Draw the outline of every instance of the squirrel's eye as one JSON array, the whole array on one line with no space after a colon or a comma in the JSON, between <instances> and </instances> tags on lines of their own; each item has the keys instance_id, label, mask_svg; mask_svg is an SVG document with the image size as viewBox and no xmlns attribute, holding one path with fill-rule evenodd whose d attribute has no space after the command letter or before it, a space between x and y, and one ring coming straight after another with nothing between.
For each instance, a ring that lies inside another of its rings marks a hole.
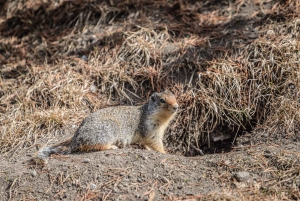
<instances>
[{"instance_id":1,"label":"squirrel's eye","mask_svg":"<svg viewBox=\"0 0 300 201\"><path fill-rule=\"evenodd\" d=\"M167 102L163 99L160 99L161 104L162 103L163 103Z\"/></svg>"}]
</instances>

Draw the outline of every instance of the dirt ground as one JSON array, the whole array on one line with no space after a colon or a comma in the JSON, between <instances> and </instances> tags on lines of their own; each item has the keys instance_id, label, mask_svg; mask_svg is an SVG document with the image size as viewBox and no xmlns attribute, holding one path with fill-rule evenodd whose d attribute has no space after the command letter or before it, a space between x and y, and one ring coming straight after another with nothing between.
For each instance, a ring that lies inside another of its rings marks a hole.
<instances>
[{"instance_id":1,"label":"dirt ground","mask_svg":"<svg viewBox=\"0 0 300 201\"><path fill-rule=\"evenodd\" d=\"M18 147L18 142L11 143L11 151L6 146L0 157L0 200L131 200L296 200L300 200L300 138L298 130L293 134L279 130L271 134L264 129L255 128L226 140L200 146L204 154L197 147L191 152L183 152L173 147L184 143L173 136L169 129L165 141L168 155L142 149L136 145L122 149L87 153L76 153L68 155L52 155L47 165L43 167L30 164L30 160L36 151L35 144L46 144L47 139L51 138L51 144L67 139L73 132L60 132L62 126L57 121L53 130L47 122L32 128L26 124L18 124L18 119L13 122L20 128L25 127L20 132L34 133L47 130L47 134L53 132L53 136L25 137ZM223 1L205 1L199 10L195 9L198 5L196 1L187 1L190 7L181 5L168 1L171 6L163 6L160 1L154 1L158 6L153 7L145 1L143 6L130 3L126 11L112 11L100 10L108 17L104 20L107 25L96 32L113 32L116 41L120 40L118 29L126 22L153 25L157 23L170 25L168 29L180 37L190 31L206 38L209 46L198 40L193 41L193 37L189 38L196 48L190 48L182 57L202 63L216 59L216 51L223 52L233 46L241 46L249 43L265 32L266 23L284 22L284 16L297 16L289 7L288 1L259 1L254 0L236 1ZM90 38L89 31L83 34L74 32L69 37L70 28L56 33L56 28L66 24L58 17L59 24L37 40L27 37L27 33L43 31L41 27L34 29L35 25L44 23L43 19L35 21L30 17L43 12L43 8L37 10L28 10L29 14L19 13L21 9L17 10L7 22L6 10L0 13L1 32L3 36L2 41L14 35L11 40L19 41L11 47L12 54L0 49L0 65L6 65L6 69L0 69L2 79L10 86L19 79L36 80L32 77L26 78L27 74L56 65L55 61L63 60L72 63L68 68L79 65L84 66L74 71L81 76L79 80L83 80L89 76L101 83L104 79L97 80L93 74L91 60L89 67L85 61L92 48L87 45L93 43L94 38ZM82 99L87 100L82 104L74 104L76 109L72 110L72 102L66 104L70 111L62 117L68 119L67 126L78 125L85 115L102 106L105 94L100 92L100 86L97 93L90 93ZM18 101L7 99L10 104L0 104L1 117L5 116L5 121L10 121L9 111L14 111L14 107L9 107ZM180 52L179 47L170 43L165 49L171 59L163 67L186 62L178 61L173 62L171 57L174 50ZM42 98L53 95L45 102L37 99L27 105L35 101L49 109L52 99L58 98L46 90L41 90ZM104 36L93 44L105 49L102 45L110 42ZM285 13L275 13L280 2L286 7ZM150 77L146 83L149 91L153 88ZM35 67L29 70L23 67L33 62ZM175 121L172 128L187 124ZM19 21L18 16L27 16L30 20ZM191 26L197 17L201 19L195 27ZM25 107L24 111L39 110L38 106L29 109ZM200 23L204 30L195 30ZM66 14L63 19L70 20L71 16ZM42 79L47 79L51 73L46 73ZM50 64L44 64L45 58L49 59ZM180 98L180 104L189 104ZM147 20L139 20L139 16L146 17ZM178 27L172 26L175 21L179 23ZM18 52L16 46L25 48ZM70 40L72 44L66 44L64 40ZM191 10L198 15L189 15ZM5 95L0 89L0 98ZM34 89L32 93L39 94L39 91ZM32 62L31 54L37 59ZM50 14L56 17L60 12ZM30 51L35 46L38 51ZM71 75L69 80L77 80ZM23 24L30 27L22 29ZM57 72L59 68L55 67L53 72ZM62 84L69 86L70 81ZM110 1L117 5L119 1ZM96 17L89 13L89 18ZM181 112L188 109L181 107ZM68 45L74 49L66 49ZM109 56L115 55L113 50ZM67 26L73 26L73 21ZM0 129L6 126L2 123ZM124 101L119 104L129 103ZM221 137L225 132L220 132ZM103 23L102 17L99 22ZM115 24L110 22L116 20ZM101 104L96 104L101 100Z\"/></svg>"},{"instance_id":2,"label":"dirt ground","mask_svg":"<svg viewBox=\"0 0 300 201\"><path fill-rule=\"evenodd\" d=\"M116 150L88 153L77 153L67 156L55 155L51 157L48 164L44 167L29 166L27 162L35 151L31 148L11 160L2 160L0 167L0 194L1 200L198 200L288 200L292 199L299 200L300 177L299 173L300 164L299 141L288 141L282 138L268 142L265 137L255 144L253 133L240 139L242 145L234 147L229 152L220 154L210 154L194 157L186 157L178 155L164 154L131 147ZM249 176L240 182L236 175L241 172L248 172ZM279 188L282 192L278 193Z\"/></svg>"}]
</instances>

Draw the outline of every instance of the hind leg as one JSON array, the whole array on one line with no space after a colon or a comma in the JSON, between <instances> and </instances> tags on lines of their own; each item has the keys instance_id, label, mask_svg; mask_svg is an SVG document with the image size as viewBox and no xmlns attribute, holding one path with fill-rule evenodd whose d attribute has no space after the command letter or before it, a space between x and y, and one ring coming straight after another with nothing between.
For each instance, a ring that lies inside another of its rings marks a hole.
<instances>
[{"instance_id":1,"label":"hind leg","mask_svg":"<svg viewBox=\"0 0 300 201\"><path fill-rule=\"evenodd\" d=\"M109 150L110 149L114 150L118 149L118 147L114 145L106 145L105 148L107 148L103 150Z\"/></svg>"},{"instance_id":2,"label":"hind leg","mask_svg":"<svg viewBox=\"0 0 300 201\"><path fill-rule=\"evenodd\" d=\"M109 149L113 150L118 149L118 147L114 145L108 144L104 145L81 145L79 148L79 150L84 152L93 151L98 151L111 150Z\"/></svg>"}]
</instances>

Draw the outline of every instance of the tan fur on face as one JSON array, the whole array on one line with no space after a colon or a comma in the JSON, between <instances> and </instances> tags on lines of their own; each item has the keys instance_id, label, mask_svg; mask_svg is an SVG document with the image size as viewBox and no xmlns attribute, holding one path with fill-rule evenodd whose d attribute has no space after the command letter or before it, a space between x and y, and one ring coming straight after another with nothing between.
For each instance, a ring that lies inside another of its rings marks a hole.
<instances>
[{"instance_id":1,"label":"tan fur on face","mask_svg":"<svg viewBox=\"0 0 300 201\"><path fill-rule=\"evenodd\" d=\"M162 99L163 97L166 101L166 103L172 106L173 106L177 105L178 107L178 104L174 95L173 95L166 96L168 95L162 95Z\"/></svg>"},{"instance_id":2,"label":"tan fur on face","mask_svg":"<svg viewBox=\"0 0 300 201\"><path fill-rule=\"evenodd\" d=\"M165 103L161 104L160 106L161 110L159 110L156 112L152 114L150 118L153 120L158 120L163 124L164 124L168 125L169 123L173 118L175 116L176 110L175 108L178 108L178 104L174 95L170 92L162 94L160 98L165 100Z\"/></svg>"}]
</instances>

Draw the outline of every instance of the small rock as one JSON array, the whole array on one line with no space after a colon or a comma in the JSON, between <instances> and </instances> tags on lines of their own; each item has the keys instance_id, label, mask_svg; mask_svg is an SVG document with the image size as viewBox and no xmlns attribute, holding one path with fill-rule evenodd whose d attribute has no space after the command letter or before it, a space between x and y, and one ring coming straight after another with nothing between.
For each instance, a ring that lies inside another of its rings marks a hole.
<instances>
[{"instance_id":1,"label":"small rock","mask_svg":"<svg viewBox=\"0 0 300 201\"><path fill-rule=\"evenodd\" d=\"M248 187L246 183L243 183L233 182L233 186L238 189L240 189Z\"/></svg>"},{"instance_id":2,"label":"small rock","mask_svg":"<svg viewBox=\"0 0 300 201\"><path fill-rule=\"evenodd\" d=\"M265 150L263 154L263 156L267 158L271 158L272 157L272 153L268 150Z\"/></svg>"},{"instance_id":3,"label":"small rock","mask_svg":"<svg viewBox=\"0 0 300 201\"><path fill-rule=\"evenodd\" d=\"M90 189L93 190L97 187L96 185L92 183L91 185L90 183Z\"/></svg>"},{"instance_id":4,"label":"small rock","mask_svg":"<svg viewBox=\"0 0 300 201\"><path fill-rule=\"evenodd\" d=\"M225 160L224 163L226 165L230 165L230 161L229 160Z\"/></svg>"},{"instance_id":5,"label":"small rock","mask_svg":"<svg viewBox=\"0 0 300 201\"><path fill-rule=\"evenodd\" d=\"M143 182L141 178L137 178L137 180L140 184L141 183Z\"/></svg>"},{"instance_id":6,"label":"small rock","mask_svg":"<svg viewBox=\"0 0 300 201\"><path fill-rule=\"evenodd\" d=\"M120 175L121 176L125 176L127 174L125 172L121 172Z\"/></svg>"},{"instance_id":7,"label":"small rock","mask_svg":"<svg viewBox=\"0 0 300 201\"><path fill-rule=\"evenodd\" d=\"M176 188L181 189L183 188L183 186L179 186Z\"/></svg>"},{"instance_id":8,"label":"small rock","mask_svg":"<svg viewBox=\"0 0 300 201\"><path fill-rule=\"evenodd\" d=\"M82 162L86 163L90 163L90 159L86 158L82 160L84 161Z\"/></svg>"},{"instance_id":9,"label":"small rock","mask_svg":"<svg viewBox=\"0 0 300 201\"><path fill-rule=\"evenodd\" d=\"M147 160L148 158L146 156L142 155L140 156L143 160Z\"/></svg>"},{"instance_id":10,"label":"small rock","mask_svg":"<svg viewBox=\"0 0 300 201\"><path fill-rule=\"evenodd\" d=\"M249 172L243 171L242 172L238 172L234 174L234 176L238 182L243 182L248 180L250 176Z\"/></svg>"},{"instance_id":11,"label":"small rock","mask_svg":"<svg viewBox=\"0 0 300 201\"><path fill-rule=\"evenodd\" d=\"M91 85L90 88L90 90L94 93L98 92L97 91L97 89L95 85Z\"/></svg>"},{"instance_id":12,"label":"small rock","mask_svg":"<svg viewBox=\"0 0 300 201\"><path fill-rule=\"evenodd\" d=\"M85 55L82 55L81 59L85 61L89 60L87 59L89 58Z\"/></svg>"},{"instance_id":13,"label":"small rock","mask_svg":"<svg viewBox=\"0 0 300 201\"><path fill-rule=\"evenodd\" d=\"M37 174L36 170L33 170L29 173L34 177L38 176L37 175Z\"/></svg>"}]
</instances>

